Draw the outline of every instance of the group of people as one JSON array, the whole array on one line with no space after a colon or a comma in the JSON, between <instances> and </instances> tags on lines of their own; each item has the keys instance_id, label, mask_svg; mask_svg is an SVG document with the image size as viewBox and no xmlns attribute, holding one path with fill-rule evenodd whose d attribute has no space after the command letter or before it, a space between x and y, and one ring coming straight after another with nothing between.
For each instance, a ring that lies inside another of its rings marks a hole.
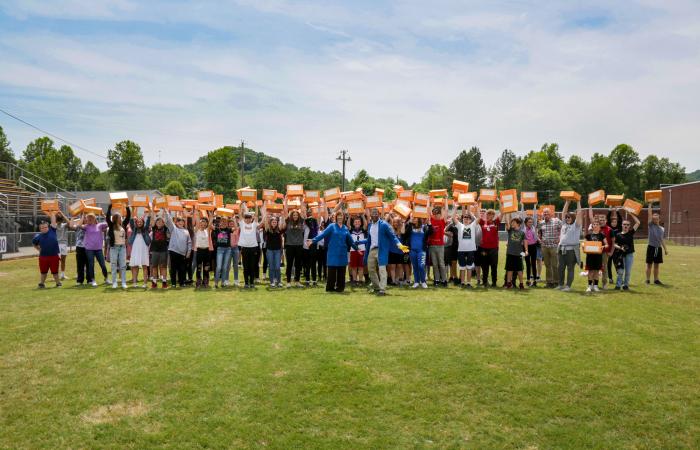
<instances>
[{"instance_id":1,"label":"group of people","mask_svg":"<svg viewBox=\"0 0 700 450\"><path fill-rule=\"evenodd\" d=\"M370 291L384 296L389 285L427 289L431 266L433 286L447 287L450 283L467 289L496 287L498 278L500 224L504 223L507 236L503 287L507 289L537 287L544 267L545 276L544 287L570 291L578 268L583 264L581 242L599 242L603 252L584 254L588 283L587 292L596 292L613 284L620 290L628 290L635 253L635 233L641 221L631 213L624 220L618 208L612 208L605 214L597 215L588 207L589 226L583 231L584 210L579 202L575 213L570 212L570 201L565 202L560 220L551 209L544 208L539 219L536 206L531 216L523 210L502 215L493 209L475 211L465 206L444 207L429 204L430 218L421 218L368 208L361 214L348 214L342 200L331 210L322 201L319 215L309 214L305 206L291 208L285 203L281 213L268 212L265 207L250 210L242 203L239 216L220 217L195 210L188 214L172 212L165 208L157 214L152 211L144 217L133 217L128 206L124 217L108 208L103 222L91 213L69 221L61 212L52 214L49 222L42 222L32 242L39 251L40 288L44 288L49 271L59 287L65 278L65 259L68 252L67 231L75 230L77 284L96 286L95 261L100 266L105 282L115 288L127 288L126 271L130 267L133 287L169 287L178 288L189 286L208 288L213 278L214 288L239 286L239 264L243 273L242 289L251 289L267 277L269 288L283 288L282 265L285 269L286 287L301 287L302 272L307 287L325 280L327 292L344 292L347 278L353 287L369 285ZM649 218L646 282L660 284L659 267L667 250L659 217L649 204ZM107 271L106 258L111 266L111 274Z\"/></svg>"}]
</instances>

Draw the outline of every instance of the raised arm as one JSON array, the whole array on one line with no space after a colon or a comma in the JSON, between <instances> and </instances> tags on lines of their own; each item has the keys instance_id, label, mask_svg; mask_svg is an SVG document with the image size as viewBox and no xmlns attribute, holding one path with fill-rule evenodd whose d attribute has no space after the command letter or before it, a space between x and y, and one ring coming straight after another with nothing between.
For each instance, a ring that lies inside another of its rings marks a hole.
<instances>
[{"instance_id":1,"label":"raised arm","mask_svg":"<svg viewBox=\"0 0 700 450\"><path fill-rule=\"evenodd\" d=\"M578 224L582 224L583 214L583 208L582 210L580 199L577 203L576 221Z\"/></svg>"},{"instance_id":2,"label":"raised arm","mask_svg":"<svg viewBox=\"0 0 700 450\"><path fill-rule=\"evenodd\" d=\"M57 213L56 212L52 212L52 213L50 216L50 226L55 229L57 228L57 216L56 218Z\"/></svg>"},{"instance_id":3,"label":"raised arm","mask_svg":"<svg viewBox=\"0 0 700 450\"><path fill-rule=\"evenodd\" d=\"M592 205L589 204L588 211L589 223L592 224L594 220L594 216L592 208Z\"/></svg>"},{"instance_id":4,"label":"raised arm","mask_svg":"<svg viewBox=\"0 0 700 450\"><path fill-rule=\"evenodd\" d=\"M564 206L562 210L562 218L563 218L567 215L569 210L570 200L566 200Z\"/></svg>"},{"instance_id":5,"label":"raised arm","mask_svg":"<svg viewBox=\"0 0 700 450\"><path fill-rule=\"evenodd\" d=\"M635 232L638 228L640 224L640 222L639 218L635 215L630 213L629 215L632 217L635 223L632 226L632 227Z\"/></svg>"}]
</instances>

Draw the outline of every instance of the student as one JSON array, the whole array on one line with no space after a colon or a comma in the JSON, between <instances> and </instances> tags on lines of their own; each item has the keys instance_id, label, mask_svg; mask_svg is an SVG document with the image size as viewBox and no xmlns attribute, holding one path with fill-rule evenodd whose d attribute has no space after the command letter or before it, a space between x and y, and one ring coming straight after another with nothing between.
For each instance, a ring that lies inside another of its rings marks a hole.
<instances>
[{"instance_id":1,"label":"student","mask_svg":"<svg viewBox=\"0 0 700 450\"><path fill-rule=\"evenodd\" d=\"M133 288L137 287L138 281L139 268L143 268L143 288L147 287L146 283L148 278L148 269L150 265L149 258L149 249L151 242L151 238L149 233L150 229L150 217L144 222L143 217L139 217L130 221L131 233L127 241L131 247L130 261L129 262L131 268Z\"/></svg>"},{"instance_id":2,"label":"student","mask_svg":"<svg viewBox=\"0 0 700 450\"><path fill-rule=\"evenodd\" d=\"M615 290L629 290L629 285L634 258L634 235L640 224L639 219L633 214L629 214L634 220L634 225L628 220L622 220L622 231L614 234L614 246L618 253L617 257L618 261L616 265L617 271L617 280Z\"/></svg>"},{"instance_id":3,"label":"student","mask_svg":"<svg viewBox=\"0 0 700 450\"><path fill-rule=\"evenodd\" d=\"M453 226L455 230L455 239L457 242L457 260L460 273L459 278L461 287L471 289L472 272L475 267L475 262L477 251L476 236L479 225L474 215L468 209L464 208L460 215L458 207L452 218ZM458 218L461 217L461 222Z\"/></svg>"},{"instance_id":4,"label":"student","mask_svg":"<svg viewBox=\"0 0 700 450\"><path fill-rule=\"evenodd\" d=\"M194 279L196 264L196 254L193 249L188 255L186 259L186 276L187 278L186 283L189 287L194 284ZM195 225L193 215L193 211L187 208L183 212L185 218L186 224L186 228L188 231L192 245L194 245L195 234Z\"/></svg>"},{"instance_id":5,"label":"student","mask_svg":"<svg viewBox=\"0 0 700 450\"><path fill-rule=\"evenodd\" d=\"M610 228L610 233L609 237L610 247L608 250L608 258L606 267L606 271L608 279L608 284L614 284L613 275L616 272L616 267L613 271L613 257L615 250L612 245L614 239L614 235L622 231L622 217L619 207L610 207L606 216L607 220L606 221Z\"/></svg>"},{"instance_id":6,"label":"student","mask_svg":"<svg viewBox=\"0 0 700 450\"><path fill-rule=\"evenodd\" d=\"M578 201L576 214L569 213L570 200L566 200L562 212L565 222L561 227L558 250L559 262L558 260L559 272L559 285L558 289L567 292L571 291L571 287L574 279L574 271L580 260L580 242L583 212L580 201Z\"/></svg>"},{"instance_id":7,"label":"student","mask_svg":"<svg viewBox=\"0 0 700 450\"><path fill-rule=\"evenodd\" d=\"M668 251L664 239L664 231L660 224L660 218L659 214L652 211L652 203L650 202L648 206L648 216L650 219L648 225L648 243L646 255L646 284L650 284L650 277L653 266L654 284L659 285L663 284L659 278L659 272L660 266L663 262L663 257L664 253L668 256Z\"/></svg>"},{"instance_id":8,"label":"student","mask_svg":"<svg viewBox=\"0 0 700 450\"><path fill-rule=\"evenodd\" d=\"M69 229L75 232L76 258L76 286L81 286L85 281L87 262L86 252L84 244L85 231L78 225L82 220L78 218L70 221L68 225Z\"/></svg>"},{"instance_id":9,"label":"student","mask_svg":"<svg viewBox=\"0 0 700 450\"><path fill-rule=\"evenodd\" d=\"M170 263L170 274L171 284L173 288L179 287L181 288L187 285L186 275L188 262L192 252L192 242L190 233L186 226L186 219L182 217L176 217L174 223L170 211L164 209L165 224L170 233L168 244L168 251Z\"/></svg>"},{"instance_id":10,"label":"student","mask_svg":"<svg viewBox=\"0 0 700 450\"><path fill-rule=\"evenodd\" d=\"M211 234L213 227L210 223L207 217L201 215L200 211L195 211L195 217L198 225L195 231L193 245L194 257L196 261L196 288L203 287L208 289L209 283L209 275L211 264L210 265L211 258L210 254L213 250Z\"/></svg>"},{"instance_id":11,"label":"student","mask_svg":"<svg viewBox=\"0 0 700 450\"><path fill-rule=\"evenodd\" d=\"M523 275L523 263L522 258L523 252L526 259L529 256L528 247L526 239L525 232L521 230L522 220L520 217L511 217L508 213L506 223L506 230L508 234L506 257L506 283L505 288L508 289L514 288L513 275L517 274L520 290L524 290Z\"/></svg>"},{"instance_id":12,"label":"student","mask_svg":"<svg viewBox=\"0 0 700 450\"><path fill-rule=\"evenodd\" d=\"M264 237L269 273L269 282L271 288L282 288L281 273L281 262L283 243L283 233L280 227L280 218L275 215L269 215L263 205L262 214L262 219L264 226Z\"/></svg>"},{"instance_id":13,"label":"student","mask_svg":"<svg viewBox=\"0 0 700 450\"><path fill-rule=\"evenodd\" d=\"M306 205L303 206L305 215L304 224L304 232L302 257L304 272L305 284L308 288L310 284L315 287L317 284L317 244L308 245L308 240L315 238L319 232L318 220L306 211Z\"/></svg>"},{"instance_id":14,"label":"student","mask_svg":"<svg viewBox=\"0 0 700 450\"><path fill-rule=\"evenodd\" d=\"M428 242L429 237L432 232L432 226L428 223L424 223L422 218L410 217L410 223L405 226L405 230L403 242L409 249L409 255L412 267L414 279L413 289L420 287L424 289L428 289L426 274L426 256L429 247Z\"/></svg>"},{"instance_id":15,"label":"student","mask_svg":"<svg viewBox=\"0 0 700 450\"><path fill-rule=\"evenodd\" d=\"M398 248L402 251L407 252L408 248L402 244L393 232L391 226L383 220L380 219L379 210L373 207L369 213L371 221L368 226L367 239L356 244L365 244L365 248L368 249L365 254L365 263L368 267L370 277L372 285L370 292L376 291L379 296L384 296L387 283L387 272L386 267L388 263L389 253L392 248Z\"/></svg>"},{"instance_id":16,"label":"student","mask_svg":"<svg viewBox=\"0 0 700 450\"><path fill-rule=\"evenodd\" d=\"M495 288L497 280L497 273L499 246L499 227L501 222L500 211L497 215L495 210L489 209L484 216L480 218L479 223L482 233L482 241L479 249L482 275L482 284L486 289L488 285L489 271L491 274L491 286Z\"/></svg>"},{"instance_id":17,"label":"student","mask_svg":"<svg viewBox=\"0 0 700 450\"><path fill-rule=\"evenodd\" d=\"M591 228L584 238L587 241L601 242L603 246L603 253L599 254L593 253L587 253L586 256L585 268L588 273L588 286L586 290L587 293L598 292L599 275L604 266L603 261L603 254L605 253L605 249L608 245L606 236L601 230L600 223L594 220L591 224ZM604 272L602 276L606 276Z\"/></svg>"},{"instance_id":18,"label":"student","mask_svg":"<svg viewBox=\"0 0 700 450\"><path fill-rule=\"evenodd\" d=\"M322 239L317 242L317 246L318 256L317 254L318 276L319 280L324 281L327 279L327 268L326 264L327 258L327 250L325 244L325 239ZM319 233L323 232L328 222L327 217L321 217L319 224ZM322 211L326 209L324 205Z\"/></svg>"},{"instance_id":19,"label":"student","mask_svg":"<svg viewBox=\"0 0 700 450\"><path fill-rule=\"evenodd\" d=\"M554 212L549 207L545 207L542 212L543 219L538 223L538 230L540 235L541 249L542 257L546 272L546 288L557 288L560 286L558 249L563 224L561 220L554 216Z\"/></svg>"},{"instance_id":20,"label":"student","mask_svg":"<svg viewBox=\"0 0 700 450\"><path fill-rule=\"evenodd\" d=\"M431 211L430 223L432 227L433 231L429 238L429 250L430 258L433 268L433 285L447 287L447 273L445 263L444 246L445 244L444 239L445 235L446 221L442 213L442 208L439 206L434 206Z\"/></svg>"},{"instance_id":21,"label":"student","mask_svg":"<svg viewBox=\"0 0 700 450\"><path fill-rule=\"evenodd\" d=\"M56 216L56 236L58 241L60 254L60 263L59 280L65 280L69 278L65 274L65 269L66 261L69 249L68 244L68 234L67 232L69 228L68 221L61 211L57 211Z\"/></svg>"},{"instance_id":22,"label":"student","mask_svg":"<svg viewBox=\"0 0 700 450\"><path fill-rule=\"evenodd\" d=\"M119 213L111 215L112 204L110 204L107 210L106 218L108 233L108 240L107 240L109 251L112 276L112 288L117 289L117 272L119 272L122 288L127 290L126 275L126 245L127 241L125 224L130 222L131 216L131 210L127 205L125 218L124 221Z\"/></svg>"},{"instance_id":23,"label":"student","mask_svg":"<svg viewBox=\"0 0 700 450\"><path fill-rule=\"evenodd\" d=\"M281 225L285 238L286 273L287 287L292 287L291 283L293 278L295 287L301 287L300 281L302 268L304 263L302 259L304 238L304 223L305 217L301 211L294 209L289 213L287 203L285 199Z\"/></svg>"},{"instance_id":24,"label":"student","mask_svg":"<svg viewBox=\"0 0 700 450\"><path fill-rule=\"evenodd\" d=\"M167 289L168 285L167 280L168 252L170 234L165 224L164 218L159 217L155 219L155 212L151 211L151 223L154 223L151 232L150 256L151 270L151 288L157 288L158 279L161 281L163 289Z\"/></svg>"},{"instance_id":25,"label":"student","mask_svg":"<svg viewBox=\"0 0 700 450\"><path fill-rule=\"evenodd\" d=\"M609 278L609 269L611 262L609 260L612 253L612 236L611 238L612 229L607 222L607 216L604 214L594 216L592 206L589 205L589 218L590 224L587 230L592 231L594 222L598 223L601 233L605 236L602 258L602 289L605 290L609 281L612 283L611 274ZM593 289L597 291L598 289Z\"/></svg>"},{"instance_id":26,"label":"student","mask_svg":"<svg viewBox=\"0 0 700 450\"><path fill-rule=\"evenodd\" d=\"M350 252L350 261L349 265L350 269L350 282L352 287L360 286L362 284L364 264L365 245L358 245L356 250L353 248ZM366 239L366 224L363 216L356 216L351 219L350 236L355 243Z\"/></svg>"},{"instance_id":27,"label":"student","mask_svg":"<svg viewBox=\"0 0 700 450\"><path fill-rule=\"evenodd\" d=\"M59 275L60 250L56 232L57 228L57 224L56 213L52 213L50 217L50 225L45 221L40 222L39 227L39 233L35 235L32 241L35 249L39 251L39 261L40 281L37 288L45 289L45 283L49 269L54 279L56 287L62 286Z\"/></svg>"},{"instance_id":28,"label":"student","mask_svg":"<svg viewBox=\"0 0 700 450\"><path fill-rule=\"evenodd\" d=\"M348 250L351 248L357 249L358 243L353 241L348 228L345 224L345 213L339 209L334 212L334 221L319 234L314 238L308 241L309 245L314 244L323 239L326 239L327 251L327 268L328 272L326 288L326 292L343 292L345 288L346 270L348 263Z\"/></svg>"},{"instance_id":29,"label":"student","mask_svg":"<svg viewBox=\"0 0 700 450\"><path fill-rule=\"evenodd\" d=\"M258 236L257 206L254 214L249 211L245 203L241 203L241 210L243 213L243 219L239 221L240 236L239 237L239 245L241 252L241 257L243 261L244 281L244 289L253 289L255 286L255 271L257 263L256 257L259 247Z\"/></svg>"},{"instance_id":30,"label":"student","mask_svg":"<svg viewBox=\"0 0 700 450\"><path fill-rule=\"evenodd\" d=\"M216 249L216 262L214 270L215 275L214 278L215 283L213 287L218 288L220 283L222 287L228 287L228 268L230 267L231 251L231 236L233 232L231 225L236 223L228 220L224 217L215 217L214 227L212 231L212 243Z\"/></svg>"},{"instance_id":31,"label":"student","mask_svg":"<svg viewBox=\"0 0 700 450\"><path fill-rule=\"evenodd\" d=\"M523 226L522 228L525 234L528 255L525 259L527 282L527 286L537 287L538 269L537 259L540 242L537 227L537 204L534 205L533 210L533 216L528 216L524 208L524 204L521 203L521 218L523 221Z\"/></svg>"},{"instance_id":32,"label":"student","mask_svg":"<svg viewBox=\"0 0 700 450\"><path fill-rule=\"evenodd\" d=\"M403 252L397 248L390 251L387 269L388 273L388 279L390 280L390 284L394 286L401 286L403 278ZM392 230L397 237L402 236L405 230L404 225L400 217L396 215L392 215L389 223L391 224Z\"/></svg>"},{"instance_id":33,"label":"student","mask_svg":"<svg viewBox=\"0 0 700 450\"><path fill-rule=\"evenodd\" d=\"M104 231L108 225L104 222L98 224L94 214L90 213L81 218L77 225L84 231L84 245L86 253L86 281L93 287L98 287L95 280L94 267L95 260L96 258L101 268L105 283L108 284L108 277L103 250L104 238Z\"/></svg>"},{"instance_id":34,"label":"student","mask_svg":"<svg viewBox=\"0 0 700 450\"><path fill-rule=\"evenodd\" d=\"M237 287L239 286L239 273L240 251L239 245L240 229L238 225L240 221L239 216L235 216L229 219L229 228L232 228L230 247L231 245L231 256L229 260L229 264L225 269L225 280L229 279L231 268L233 271L233 285Z\"/></svg>"}]
</instances>

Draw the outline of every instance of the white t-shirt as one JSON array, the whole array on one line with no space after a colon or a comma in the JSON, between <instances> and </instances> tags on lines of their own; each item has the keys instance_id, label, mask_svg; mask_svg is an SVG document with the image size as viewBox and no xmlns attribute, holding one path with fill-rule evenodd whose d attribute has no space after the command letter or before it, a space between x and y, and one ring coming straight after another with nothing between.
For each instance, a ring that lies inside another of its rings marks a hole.
<instances>
[{"instance_id":1,"label":"white t-shirt","mask_svg":"<svg viewBox=\"0 0 700 450\"><path fill-rule=\"evenodd\" d=\"M454 237L458 239L458 252L475 251L477 250L476 237L477 239L477 227L479 227L478 221L474 220L469 226L459 221L455 226L457 229L457 235Z\"/></svg>"},{"instance_id":2,"label":"white t-shirt","mask_svg":"<svg viewBox=\"0 0 700 450\"><path fill-rule=\"evenodd\" d=\"M197 229L195 232L195 249L200 249L209 248L209 230L205 229L206 230Z\"/></svg>"},{"instance_id":3,"label":"white t-shirt","mask_svg":"<svg viewBox=\"0 0 700 450\"><path fill-rule=\"evenodd\" d=\"M249 248L258 247L257 230L258 224L256 220L251 221L250 223L246 223L245 220L240 220L239 223L240 233L239 242L239 246Z\"/></svg>"},{"instance_id":4,"label":"white t-shirt","mask_svg":"<svg viewBox=\"0 0 700 450\"><path fill-rule=\"evenodd\" d=\"M351 236L353 240L353 241L357 242L366 238L365 236L365 232L361 229L358 231L352 230L351 232ZM360 244L357 251L363 251L365 250L365 246L364 244Z\"/></svg>"}]
</instances>

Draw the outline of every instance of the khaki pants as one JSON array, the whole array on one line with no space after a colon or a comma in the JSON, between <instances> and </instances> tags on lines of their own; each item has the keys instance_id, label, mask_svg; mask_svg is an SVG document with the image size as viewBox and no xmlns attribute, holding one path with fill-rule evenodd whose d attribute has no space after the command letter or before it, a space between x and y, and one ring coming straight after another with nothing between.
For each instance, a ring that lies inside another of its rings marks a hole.
<instances>
[{"instance_id":1,"label":"khaki pants","mask_svg":"<svg viewBox=\"0 0 700 450\"><path fill-rule=\"evenodd\" d=\"M609 256L607 252L604 252L602 256L603 256L602 263L602 286L606 286L608 283L608 278L607 267Z\"/></svg>"},{"instance_id":2,"label":"khaki pants","mask_svg":"<svg viewBox=\"0 0 700 450\"><path fill-rule=\"evenodd\" d=\"M546 271L546 283L558 285L559 284L558 261L557 247L548 247L542 246L543 261Z\"/></svg>"},{"instance_id":3,"label":"khaki pants","mask_svg":"<svg viewBox=\"0 0 700 450\"><path fill-rule=\"evenodd\" d=\"M374 248L369 251L367 265L370 278L373 288L383 292L386 288L387 284L387 273L386 266L379 266L378 257L378 248Z\"/></svg>"}]
</instances>

